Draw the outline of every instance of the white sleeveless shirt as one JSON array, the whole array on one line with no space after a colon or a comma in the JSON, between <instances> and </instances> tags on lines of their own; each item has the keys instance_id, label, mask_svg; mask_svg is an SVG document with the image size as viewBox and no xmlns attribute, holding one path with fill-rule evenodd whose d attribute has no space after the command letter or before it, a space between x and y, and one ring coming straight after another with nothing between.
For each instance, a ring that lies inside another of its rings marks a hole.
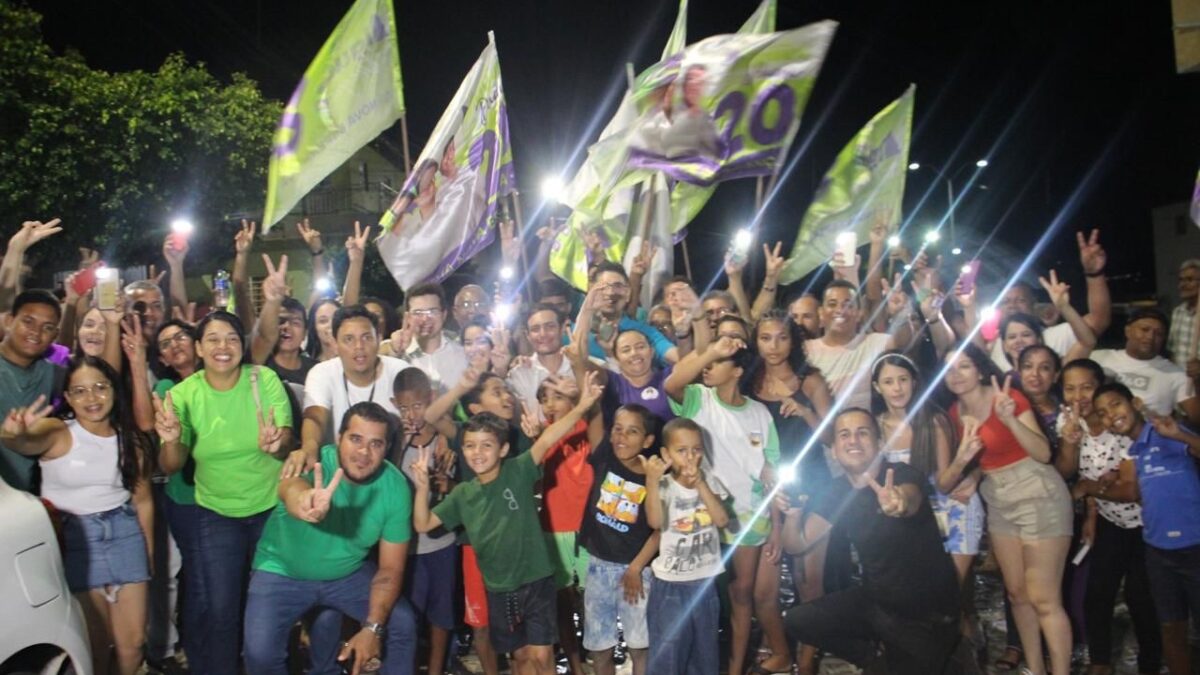
<instances>
[{"instance_id":1,"label":"white sleeveless shirt","mask_svg":"<svg viewBox=\"0 0 1200 675\"><path fill-rule=\"evenodd\" d=\"M85 515L104 512L117 508L130 500L130 492L123 486L119 463L117 436L101 437L87 431L75 420L67 420L66 425L72 436L72 448L64 455L54 459L40 461L42 476L41 496L53 503L61 511L76 515Z\"/></svg>"}]
</instances>

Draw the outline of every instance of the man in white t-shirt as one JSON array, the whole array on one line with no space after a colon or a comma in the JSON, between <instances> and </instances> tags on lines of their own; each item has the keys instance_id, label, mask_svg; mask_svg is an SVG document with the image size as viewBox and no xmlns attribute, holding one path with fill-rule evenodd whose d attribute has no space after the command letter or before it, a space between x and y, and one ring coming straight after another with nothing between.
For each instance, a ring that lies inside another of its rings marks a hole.
<instances>
[{"instance_id":1,"label":"man in white t-shirt","mask_svg":"<svg viewBox=\"0 0 1200 675\"><path fill-rule=\"evenodd\" d=\"M1102 366L1107 374L1128 387L1143 402L1147 409L1158 415L1171 415L1178 407L1192 425L1200 425L1200 398L1196 397L1194 386L1183 370L1169 360L1160 356L1167 332L1167 319L1158 309L1149 308L1137 310L1131 315L1125 327L1126 344L1124 350L1096 350L1090 357Z\"/></svg>"},{"instance_id":2,"label":"man in white t-shirt","mask_svg":"<svg viewBox=\"0 0 1200 675\"><path fill-rule=\"evenodd\" d=\"M447 313L444 291L439 284L429 283L416 285L409 290L406 298L407 322L412 329L413 340L411 344L404 346L401 352L410 363L424 371L432 381L435 391L442 392L458 382L467 367L467 358L463 346L443 331Z\"/></svg>"},{"instance_id":3,"label":"man in white t-shirt","mask_svg":"<svg viewBox=\"0 0 1200 675\"><path fill-rule=\"evenodd\" d=\"M1106 254L1098 241L1098 230L1093 230L1087 239L1082 232L1077 232L1080 261L1086 281L1088 313L1082 317L1098 336L1103 335L1111 323L1111 300L1104 270L1106 263ZM1020 313L1036 316L1034 287L1019 281L1011 285L997 304L1000 323L1013 314ZM1044 328L1042 341L1060 356L1064 358L1077 341L1074 333L1066 322ZM998 338L992 342L989 353L993 360L1003 373L1014 368L1003 352L1003 340Z\"/></svg>"},{"instance_id":4,"label":"man in white t-shirt","mask_svg":"<svg viewBox=\"0 0 1200 675\"><path fill-rule=\"evenodd\" d=\"M554 306L539 304L526 319L529 340L534 349L534 354L528 361L517 364L508 373L507 382L520 399L525 410L536 411L540 409L537 394L538 388L544 380L553 375L561 378L574 379L571 363L563 356L564 318Z\"/></svg>"},{"instance_id":5,"label":"man in white t-shirt","mask_svg":"<svg viewBox=\"0 0 1200 675\"><path fill-rule=\"evenodd\" d=\"M808 362L819 370L828 384L835 401L839 407L870 407L870 365L884 352L908 346L911 333L906 320L893 333L860 332L861 312L857 288L853 283L842 279L835 279L824 290L819 310L820 320L826 331L822 337L805 341ZM945 350L953 341L953 334L938 309L930 307L931 317L927 322L940 352ZM908 297L898 291L888 299L888 314L908 312Z\"/></svg>"},{"instance_id":6,"label":"man in white t-shirt","mask_svg":"<svg viewBox=\"0 0 1200 675\"><path fill-rule=\"evenodd\" d=\"M378 355L379 338L373 314L361 304L339 308L331 321L338 357L318 364L310 370L305 382L305 396L300 449L293 451L285 463L281 476L287 478L301 474L311 469L317 460L319 448L331 438L333 431L339 428L345 412L354 404L369 400L379 404L390 413L399 416L391 399L393 382L398 373L409 366L403 359Z\"/></svg>"}]
</instances>

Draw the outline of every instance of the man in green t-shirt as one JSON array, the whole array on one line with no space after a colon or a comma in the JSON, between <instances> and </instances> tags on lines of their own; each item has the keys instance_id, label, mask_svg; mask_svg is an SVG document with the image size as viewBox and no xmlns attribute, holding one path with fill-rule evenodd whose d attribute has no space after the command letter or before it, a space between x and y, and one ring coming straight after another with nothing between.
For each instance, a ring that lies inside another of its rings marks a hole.
<instances>
[{"instance_id":1,"label":"man in green t-shirt","mask_svg":"<svg viewBox=\"0 0 1200 675\"><path fill-rule=\"evenodd\" d=\"M413 527L420 533L428 532L443 524L448 530L463 526L472 542L487 591L488 627L492 646L499 652L511 653L515 661L514 673L554 673L553 646L557 639L555 586L549 553L537 514L533 485L542 477L541 464L548 450L570 431L598 400L603 390L591 372L583 385L578 405L544 430L528 452L504 461L510 450L507 423L491 413L476 414L463 428L462 450L466 465L474 472L475 478L457 485L436 508L429 507L429 449L422 450L411 471L416 490L413 512Z\"/></svg>"},{"instance_id":2,"label":"man in green t-shirt","mask_svg":"<svg viewBox=\"0 0 1200 675\"><path fill-rule=\"evenodd\" d=\"M362 624L361 630L345 643L337 658L359 673L365 664L381 657L381 643L387 642L381 672L390 675L413 672L416 647L416 614L400 594L409 541L412 500L407 480L395 466L383 460L394 432L394 420L380 405L368 401L354 404L343 417L336 444L323 447L312 472L280 481L280 502L266 524L255 555L245 617L245 659L247 671L259 675L287 675L287 636L294 622L315 606L334 608ZM333 652L318 647L338 640L336 635L312 635L315 656ZM316 663L312 672L328 672L333 663ZM378 565L367 560L369 552L378 543ZM326 486L322 478L332 476Z\"/></svg>"}]
</instances>

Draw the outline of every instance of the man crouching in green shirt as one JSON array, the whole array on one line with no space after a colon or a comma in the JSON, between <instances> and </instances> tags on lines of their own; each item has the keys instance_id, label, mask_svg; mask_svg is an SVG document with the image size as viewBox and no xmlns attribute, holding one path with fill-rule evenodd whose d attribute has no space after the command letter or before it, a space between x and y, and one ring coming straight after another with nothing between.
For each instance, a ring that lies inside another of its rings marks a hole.
<instances>
[{"instance_id":1,"label":"man crouching in green shirt","mask_svg":"<svg viewBox=\"0 0 1200 675\"><path fill-rule=\"evenodd\" d=\"M256 552L245 615L245 664L247 672L257 675L287 675L287 636L294 623L315 606L335 609L361 623L363 627L343 647L337 658L358 674L367 663L380 658L382 642L387 641L381 672L390 675L413 673L416 645L416 624L413 609L400 595L411 525L411 493L406 479L396 467L384 461L394 430L394 420L379 404L363 401L350 407L343 418L337 444L323 447L312 473L282 480L279 487L280 502L266 524ZM315 655L332 652L316 646L336 641L337 635L312 635ZM316 663L310 673L338 672L334 663ZM379 543L378 565L366 559L374 544ZM322 477L333 476L326 487Z\"/></svg>"}]
</instances>

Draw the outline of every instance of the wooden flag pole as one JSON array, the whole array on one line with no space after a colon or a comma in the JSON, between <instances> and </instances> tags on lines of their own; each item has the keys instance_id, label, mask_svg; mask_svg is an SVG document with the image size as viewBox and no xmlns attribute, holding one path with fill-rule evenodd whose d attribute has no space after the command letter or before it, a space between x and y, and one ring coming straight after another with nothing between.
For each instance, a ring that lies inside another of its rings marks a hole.
<instances>
[{"instance_id":1,"label":"wooden flag pole","mask_svg":"<svg viewBox=\"0 0 1200 675\"><path fill-rule=\"evenodd\" d=\"M524 225L520 199L520 192L514 189L511 193L512 204L516 222L516 228L514 235L517 239L519 247L520 257L520 261L526 275L530 274L530 269L527 259L524 242L524 235L525 229ZM532 295L529 291L528 284L522 283L520 287L524 288L528 299L532 302Z\"/></svg>"},{"instance_id":2,"label":"wooden flag pole","mask_svg":"<svg viewBox=\"0 0 1200 675\"><path fill-rule=\"evenodd\" d=\"M764 180L762 176L758 176L756 180L756 196L755 200L756 208L756 212L761 211L763 207L764 191Z\"/></svg>"},{"instance_id":3,"label":"wooden flag pole","mask_svg":"<svg viewBox=\"0 0 1200 675\"><path fill-rule=\"evenodd\" d=\"M686 235L685 238L680 242L686 275L689 279L693 279L689 256Z\"/></svg>"},{"instance_id":4,"label":"wooden flag pole","mask_svg":"<svg viewBox=\"0 0 1200 675\"><path fill-rule=\"evenodd\" d=\"M407 181L412 169L410 154L409 139L406 120L406 116L400 116L403 156L405 167L405 180Z\"/></svg>"}]
</instances>

